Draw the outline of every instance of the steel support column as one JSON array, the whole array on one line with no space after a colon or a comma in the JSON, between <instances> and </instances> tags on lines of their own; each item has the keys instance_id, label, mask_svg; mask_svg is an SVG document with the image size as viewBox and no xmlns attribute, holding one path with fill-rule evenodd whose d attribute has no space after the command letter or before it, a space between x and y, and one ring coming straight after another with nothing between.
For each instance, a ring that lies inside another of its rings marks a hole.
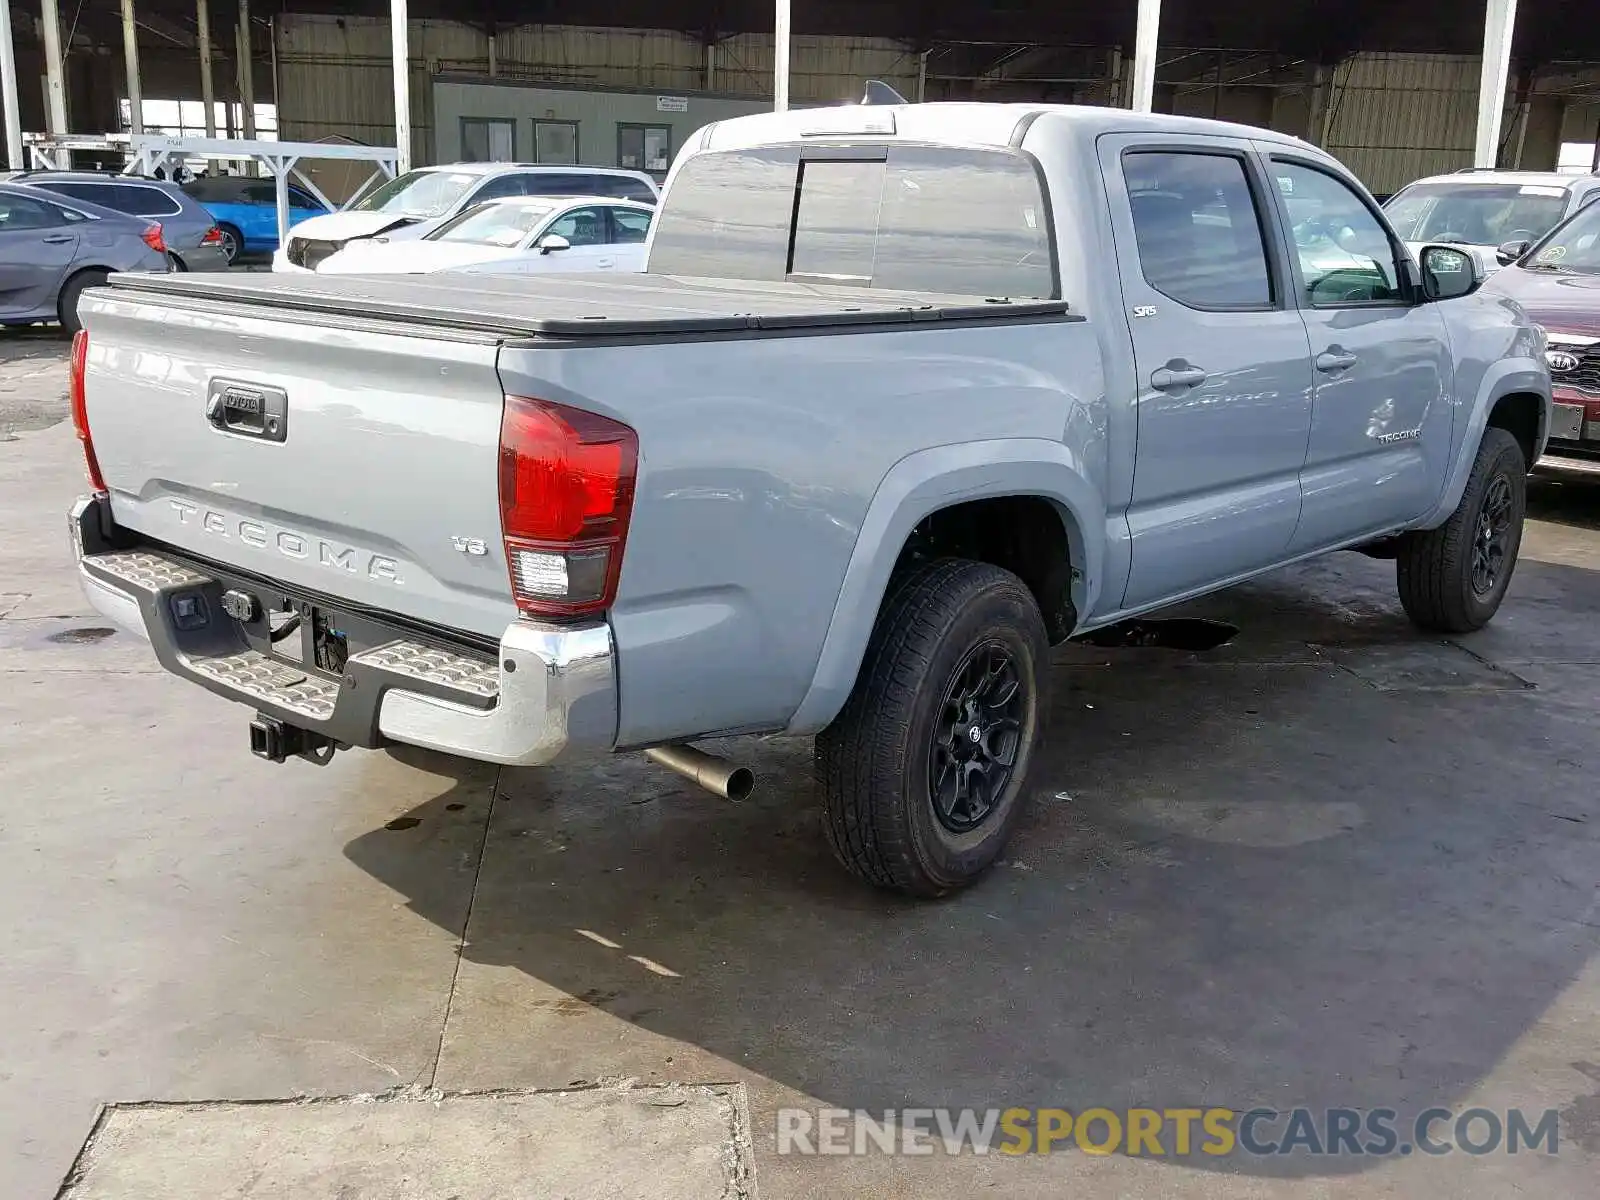
<instances>
[{"instance_id":1,"label":"steel support column","mask_svg":"<svg viewBox=\"0 0 1600 1200\"><path fill-rule=\"evenodd\" d=\"M65 97L64 67L60 31L60 21L57 0L41 0L47 87L47 133L54 136L63 136L68 133Z\"/></svg>"},{"instance_id":2,"label":"steel support column","mask_svg":"<svg viewBox=\"0 0 1600 1200\"><path fill-rule=\"evenodd\" d=\"M133 134L143 134L142 98L137 39L137 30L133 0L121 0L121 15L125 62L125 79L130 111L130 129Z\"/></svg>"},{"instance_id":3,"label":"steel support column","mask_svg":"<svg viewBox=\"0 0 1600 1200\"><path fill-rule=\"evenodd\" d=\"M1516 13L1516 0L1487 0L1474 159L1474 167L1493 167L1497 164L1510 62L1510 53Z\"/></svg>"},{"instance_id":4,"label":"steel support column","mask_svg":"<svg viewBox=\"0 0 1600 1200\"><path fill-rule=\"evenodd\" d=\"M253 53L251 43L249 0L239 0L238 24L236 32L237 58L237 83L240 100L242 136L247 140L254 140L256 135L254 103Z\"/></svg>"},{"instance_id":5,"label":"steel support column","mask_svg":"<svg viewBox=\"0 0 1600 1200\"><path fill-rule=\"evenodd\" d=\"M1135 112L1152 112L1161 0L1138 0L1134 57L1132 71L1132 86L1131 107Z\"/></svg>"},{"instance_id":6,"label":"steel support column","mask_svg":"<svg viewBox=\"0 0 1600 1200\"><path fill-rule=\"evenodd\" d=\"M9 0L0 0L0 106L3 104L8 167L13 170L22 170L26 166L21 134L18 85L13 42L13 32Z\"/></svg>"},{"instance_id":7,"label":"steel support column","mask_svg":"<svg viewBox=\"0 0 1600 1200\"><path fill-rule=\"evenodd\" d=\"M774 111L785 111L789 108L790 74L791 8L790 0L776 0L774 62Z\"/></svg>"},{"instance_id":8,"label":"steel support column","mask_svg":"<svg viewBox=\"0 0 1600 1200\"><path fill-rule=\"evenodd\" d=\"M200 61L201 90L204 109L206 137L212 138L216 137L215 98L212 65L212 50L209 20L209 0L197 0L197 39Z\"/></svg>"},{"instance_id":9,"label":"steel support column","mask_svg":"<svg viewBox=\"0 0 1600 1200\"><path fill-rule=\"evenodd\" d=\"M398 170L403 174L411 169L411 125L409 83L407 7L406 0L391 0L391 26L396 148L398 155Z\"/></svg>"}]
</instances>

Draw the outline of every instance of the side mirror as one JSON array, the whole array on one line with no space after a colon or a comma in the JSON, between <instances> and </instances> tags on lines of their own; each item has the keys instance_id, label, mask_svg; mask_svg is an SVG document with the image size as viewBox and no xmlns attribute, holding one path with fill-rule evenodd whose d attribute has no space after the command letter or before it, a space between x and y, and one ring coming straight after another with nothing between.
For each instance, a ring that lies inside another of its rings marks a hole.
<instances>
[{"instance_id":1,"label":"side mirror","mask_svg":"<svg viewBox=\"0 0 1600 1200\"><path fill-rule=\"evenodd\" d=\"M1440 245L1429 245L1422 248L1420 259L1424 294L1428 300L1444 300L1462 297L1471 294L1482 283L1482 275L1477 259L1469 252L1452 246Z\"/></svg>"},{"instance_id":2,"label":"side mirror","mask_svg":"<svg viewBox=\"0 0 1600 1200\"><path fill-rule=\"evenodd\" d=\"M1497 248L1495 254L1497 263L1502 266L1509 265L1522 257L1532 245L1531 241L1524 239L1504 242Z\"/></svg>"},{"instance_id":3,"label":"side mirror","mask_svg":"<svg viewBox=\"0 0 1600 1200\"><path fill-rule=\"evenodd\" d=\"M541 255L547 255L553 252L566 250L570 249L570 242L566 238L556 234L549 234L540 239L538 244Z\"/></svg>"}]
</instances>

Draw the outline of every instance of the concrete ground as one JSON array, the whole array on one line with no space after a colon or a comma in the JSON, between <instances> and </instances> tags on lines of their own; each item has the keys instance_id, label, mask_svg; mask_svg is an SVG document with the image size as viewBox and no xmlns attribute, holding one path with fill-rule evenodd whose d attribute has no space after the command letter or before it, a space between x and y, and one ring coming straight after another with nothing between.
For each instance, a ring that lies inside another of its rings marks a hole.
<instances>
[{"instance_id":1,"label":"concrete ground","mask_svg":"<svg viewBox=\"0 0 1600 1200\"><path fill-rule=\"evenodd\" d=\"M0 1169L7 1197L52 1196L107 1102L243 1101L398 1092L394 1104L445 1102L436 1093L718 1083L745 1108L756 1182L766 1200L841 1196L1594 1197L1600 1172L1600 680L1600 475L1554 473L1535 482L1525 554L1502 615L1487 631L1451 642L1419 636L1400 617L1389 565L1347 554L1219 595L1193 610L1240 626L1233 643L1205 654L1075 647L1058 653L1056 706L1030 816L1004 866L971 892L941 904L907 904L857 887L828 858L806 775L810 743L776 738L731 744L762 780L754 799L738 807L692 791L635 756L542 772L497 771L420 754L344 753L329 767L264 765L246 752L245 711L164 675L129 637L96 635L67 558L63 513L81 484L75 443L63 412L60 342L0 337ZM779 1156L774 1115L781 1106L864 1107L1291 1107L1557 1109L1560 1153L1375 1157L1247 1156ZM162 1196L161 1187L116 1186L117 1149L175 1171L190 1195L269 1196L287 1158L309 1156L326 1169L301 1195L390 1195L362 1167L387 1136L382 1119L298 1128L274 1106L198 1104L177 1133L114 1107L102 1123L122 1140L90 1147L75 1186L93 1196ZM522 1195L674 1195L672 1161L612 1149L637 1140L634 1125L541 1117L441 1115L418 1153L444 1177L522 1131L616 1161L604 1192L530 1181ZM226 1147L225 1192L179 1151L211 1138Z\"/></svg>"}]
</instances>

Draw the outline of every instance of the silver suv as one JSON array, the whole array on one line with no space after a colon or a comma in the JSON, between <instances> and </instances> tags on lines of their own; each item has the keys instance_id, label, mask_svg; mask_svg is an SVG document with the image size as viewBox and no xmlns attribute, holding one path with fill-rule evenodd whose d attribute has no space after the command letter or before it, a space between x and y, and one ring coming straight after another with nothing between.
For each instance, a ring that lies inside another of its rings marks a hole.
<instances>
[{"instance_id":1,"label":"silver suv","mask_svg":"<svg viewBox=\"0 0 1600 1200\"><path fill-rule=\"evenodd\" d=\"M1414 252L1427 243L1459 244L1471 248L1488 273L1514 260L1532 244L1573 212L1600 197L1600 175L1471 168L1449 175L1426 178L1412 183L1385 201L1383 207L1393 226Z\"/></svg>"}]
</instances>

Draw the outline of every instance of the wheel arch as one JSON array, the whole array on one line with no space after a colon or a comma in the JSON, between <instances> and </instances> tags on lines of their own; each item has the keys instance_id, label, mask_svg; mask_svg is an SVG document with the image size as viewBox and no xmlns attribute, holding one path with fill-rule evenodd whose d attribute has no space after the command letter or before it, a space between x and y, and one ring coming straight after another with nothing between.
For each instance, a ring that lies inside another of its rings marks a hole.
<instances>
[{"instance_id":1,"label":"wheel arch","mask_svg":"<svg viewBox=\"0 0 1600 1200\"><path fill-rule=\"evenodd\" d=\"M118 269L114 266L91 260L87 262L75 262L56 290L56 309L58 318L65 322L65 316L63 308L63 301L72 285L83 276L87 274L109 275Z\"/></svg>"},{"instance_id":2,"label":"wheel arch","mask_svg":"<svg viewBox=\"0 0 1600 1200\"><path fill-rule=\"evenodd\" d=\"M1104 503L1085 466L1062 443L1032 439L1005 439L938 447L905 457L890 470L878 488L863 519L810 684L786 729L793 734L813 733L827 726L842 708L855 682L877 617L897 568L902 568L939 514L983 514L978 527L996 530L1006 517L1025 513L1041 520L1048 514L1057 525L1045 524L1031 555L1020 561L1003 549L994 554L975 553L968 541L968 556L1014 569L1046 605L1054 602L1053 636L1094 608L1101 577L1104 552ZM1047 579L1036 547L1058 537L1066 547L1066 571L1056 579Z\"/></svg>"},{"instance_id":3,"label":"wheel arch","mask_svg":"<svg viewBox=\"0 0 1600 1200\"><path fill-rule=\"evenodd\" d=\"M1538 407L1538 431L1534 438L1535 458L1542 452L1548 433L1549 406L1551 402L1549 375L1541 364L1524 357L1509 357L1492 364L1482 380L1457 442L1439 503L1416 524L1414 528L1434 528L1448 520L1464 494L1482 437L1497 412L1503 421L1524 410L1530 399ZM1507 429L1516 436L1516 429Z\"/></svg>"},{"instance_id":4,"label":"wheel arch","mask_svg":"<svg viewBox=\"0 0 1600 1200\"><path fill-rule=\"evenodd\" d=\"M1485 428L1501 428L1510 433L1522 449L1526 463L1531 469L1542 451L1547 433L1545 400L1538 393L1527 391L1510 391L1500 396L1495 402L1487 417Z\"/></svg>"}]
</instances>

